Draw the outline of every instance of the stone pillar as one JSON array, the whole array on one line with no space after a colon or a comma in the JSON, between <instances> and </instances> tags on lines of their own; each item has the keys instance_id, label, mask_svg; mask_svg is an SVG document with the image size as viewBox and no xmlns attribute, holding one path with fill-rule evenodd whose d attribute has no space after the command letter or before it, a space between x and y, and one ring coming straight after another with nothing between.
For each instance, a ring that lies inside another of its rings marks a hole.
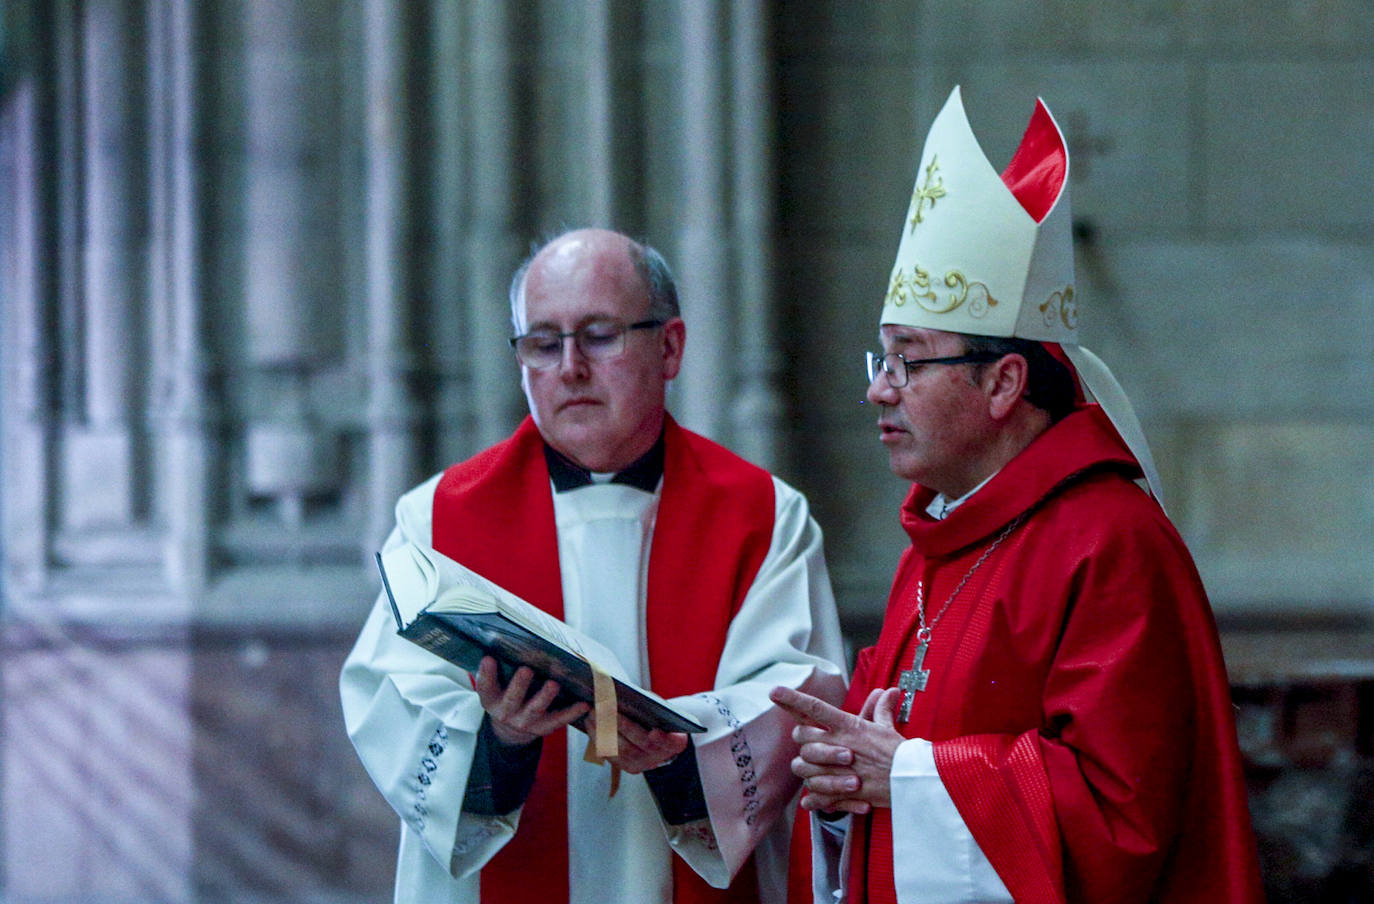
<instances>
[{"instance_id":1,"label":"stone pillar","mask_svg":"<svg viewBox=\"0 0 1374 904\"><path fill-rule=\"evenodd\" d=\"M771 75L765 4L760 0L733 0L731 10L731 64L733 121L733 239L729 245L736 250L737 287L732 306L740 312L732 372L740 382L729 409L730 434L735 451L769 469L785 468L781 438L787 415L780 384L783 368L777 338L779 320L774 283L774 169L771 155L773 119Z\"/></svg>"},{"instance_id":2,"label":"stone pillar","mask_svg":"<svg viewBox=\"0 0 1374 904\"><path fill-rule=\"evenodd\" d=\"M334 153L336 81L334 60L336 17L316 15L313 4L296 0L246 0L244 25L245 161L246 196L243 285L247 327L246 356L256 386L245 437L247 490L251 496L275 501L281 523L294 530L303 525L307 500L338 489L341 461L339 438L314 417L310 400L311 380L319 368L342 357L345 319L338 274L336 160Z\"/></svg>"},{"instance_id":3,"label":"stone pillar","mask_svg":"<svg viewBox=\"0 0 1374 904\"><path fill-rule=\"evenodd\" d=\"M139 4L117 0L91 0L83 9L84 241L82 316L83 420L67 434L64 524L76 529L127 527L144 514L145 495L138 486L139 392L146 352L142 344L141 315L145 294L144 148L140 115L144 98L141 58L142 21Z\"/></svg>"},{"instance_id":4,"label":"stone pillar","mask_svg":"<svg viewBox=\"0 0 1374 904\"><path fill-rule=\"evenodd\" d=\"M466 324L472 299L466 289L467 249L464 243L465 182L468 172L463 149L467 134L467 112L463 104L468 81L464 45L464 20L455 4L434 4L431 10L431 114L433 139L428 180L427 212L430 218L431 253L428 258L428 335L434 340L425 363L431 369L436 430L436 465L440 467L467 457L476 450L475 422L481 406L473 391L474 346Z\"/></svg>"},{"instance_id":5,"label":"stone pillar","mask_svg":"<svg viewBox=\"0 0 1374 904\"><path fill-rule=\"evenodd\" d=\"M416 478L419 464L417 429L421 411L410 386L418 367L407 308L413 300L410 260L411 210L407 189L410 166L405 65L409 55L404 26L406 0L367 0L365 7L366 133L367 349L370 395L369 406L370 498L367 549L378 549L393 521L394 502Z\"/></svg>"},{"instance_id":6,"label":"stone pillar","mask_svg":"<svg viewBox=\"0 0 1374 904\"><path fill-rule=\"evenodd\" d=\"M476 414L477 448L503 440L524 408L519 388L518 370L506 341L510 334L509 283L514 266L524 255L515 229L518 168L514 162L523 158L517 135L514 47L510 18L513 11L504 3L470 5L471 40L467 44L471 87L467 109L470 132L469 193L468 280L464 302L467 307L473 377L473 407Z\"/></svg>"},{"instance_id":7,"label":"stone pillar","mask_svg":"<svg viewBox=\"0 0 1374 904\"><path fill-rule=\"evenodd\" d=\"M56 257L55 294L57 335L51 338L51 355L58 362L53 389L54 395L50 416L54 433L79 422L84 408L82 358L85 225L83 219L83 193L84 93L81 43L83 18L76 0L60 0L51 6L56 90L53 106L56 129L54 154L56 197L53 202L56 219ZM56 506L50 505L49 519L56 515Z\"/></svg>"},{"instance_id":8,"label":"stone pillar","mask_svg":"<svg viewBox=\"0 0 1374 904\"><path fill-rule=\"evenodd\" d=\"M731 396L733 367L731 343L734 308L728 252L728 179L726 159L728 147L727 98L721 81L729 68L721 38L726 24L718 0L682 3L680 25L682 140L680 166L681 192L678 277L688 329L690 349L678 384L681 419L686 426L727 443L727 402Z\"/></svg>"},{"instance_id":9,"label":"stone pillar","mask_svg":"<svg viewBox=\"0 0 1374 904\"><path fill-rule=\"evenodd\" d=\"M50 370L52 334L50 269L42 263L51 250L44 238L53 214L43 186L49 176L44 172L51 145L43 138L42 123L52 121L51 109L44 96L42 79L19 81L0 109L0 211L6 236L0 268L0 393L5 401L0 452L4 489L0 494L0 523L3 527L3 572L0 582L17 592L0 599L1 609L21 592L40 591L48 573L50 522L47 505L50 489L48 451L51 439L52 374Z\"/></svg>"},{"instance_id":10,"label":"stone pillar","mask_svg":"<svg viewBox=\"0 0 1374 904\"><path fill-rule=\"evenodd\" d=\"M616 222L616 205L614 172L617 162L615 152L615 124L618 117L614 99L615 71L609 0L588 0L585 7L586 23L582 47L588 99L586 114L586 163L587 181L584 187L588 224L612 227L623 226Z\"/></svg>"},{"instance_id":11,"label":"stone pillar","mask_svg":"<svg viewBox=\"0 0 1374 904\"><path fill-rule=\"evenodd\" d=\"M151 330L158 367L153 412L166 453L159 460L161 510L168 528L165 540L165 568L174 597L187 603L201 594L207 584L209 567L210 477L214 463L209 428L217 416L206 383L210 363L204 326L205 301L201 236L202 211L200 186L204 165L200 149L202 131L197 94L200 84L196 51L203 33L194 0L174 0L151 8L149 26L152 63L151 144L153 261L151 287L158 316Z\"/></svg>"},{"instance_id":12,"label":"stone pillar","mask_svg":"<svg viewBox=\"0 0 1374 904\"><path fill-rule=\"evenodd\" d=\"M635 0L596 0L582 6L582 38L575 77L585 82L585 115L569 123L578 144L577 155L585 165L581 198L583 211L579 224L613 227L639 239L646 218L644 145L647 115L642 56L647 53L643 19L650 14ZM661 244L656 235L651 241Z\"/></svg>"}]
</instances>

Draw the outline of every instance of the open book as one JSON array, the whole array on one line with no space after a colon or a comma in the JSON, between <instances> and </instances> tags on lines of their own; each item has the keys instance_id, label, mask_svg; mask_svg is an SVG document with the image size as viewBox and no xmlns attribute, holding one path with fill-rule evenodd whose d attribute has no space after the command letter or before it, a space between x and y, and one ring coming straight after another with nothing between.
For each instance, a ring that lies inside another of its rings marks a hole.
<instances>
[{"instance_id":1,"label":"open book","mask_svg":"<svg viewBox=\"0 0 1374 904\"><path fill-rule=\"evenodd\" d=\"M613 680L618 711L643 726L675 732L702 732L706 729L652 692L631 683L623 666L605 646L431 548L408 543L375 556L400 636L475 674L483 655L495 657L501 682L506 684L520 665L529 666L537 677L531 688L537 689L545 678L558 682L562 691L554 706L561 707L580 701L595 704L593 667Z\"/></svg>"}]
</instances>

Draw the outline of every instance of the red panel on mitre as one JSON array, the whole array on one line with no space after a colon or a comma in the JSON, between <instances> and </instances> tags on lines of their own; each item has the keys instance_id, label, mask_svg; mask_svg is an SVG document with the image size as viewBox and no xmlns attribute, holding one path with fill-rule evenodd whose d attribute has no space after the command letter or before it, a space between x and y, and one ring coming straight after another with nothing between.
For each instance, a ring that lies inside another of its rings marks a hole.
<instances>
[{"instance_id":1,"label":"red panel on mitre","mask_svg":"<svg viewBox=\"0 0 1374 904\"><path fill-rule=\"evenodd\" d=\"M1044 220L1061 194L1067 177L1068 157L1063 137L1043 101L1037 99L1037 104L1018 148L1002 175L1003 182L1033 219L1038 223Z\"/></svg>"}]
</instances>

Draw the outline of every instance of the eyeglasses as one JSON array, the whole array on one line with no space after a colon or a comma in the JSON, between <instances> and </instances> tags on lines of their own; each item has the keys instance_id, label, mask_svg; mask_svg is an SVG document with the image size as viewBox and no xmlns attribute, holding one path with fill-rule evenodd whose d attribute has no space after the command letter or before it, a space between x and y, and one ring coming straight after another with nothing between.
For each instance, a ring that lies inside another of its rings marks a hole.
<instances>
[{"instance_id":1,"label":"eyeglasses","mask_svg":"<svg viewBox=\"0 0 1374 904\"><path fill-rule=\"evenodd\" d=\"M968 352L962 355L908 360L899 353L876 353L871 351L866 353L868 379L871 384L880 371L885 374L890 387L899 389L907 385L910 372L923 365L954 365L976 363L986 363L1000 359L1004 354L991 351Z\"/></svg>"},{"instance_id":2,"label":"eyeglasses","mask_svg":"<svg viewBox=\"0 0 1374 904\"><path fill-rule=\"evenodd\" d=\"M559 332L551 330L537 330L509 339L519 363L536 371L557 365L562 359L563 340L571 337L579 353L590 361L600 361L615 358L624 352L626 331L657 328L667 321L651 319L628 324L610 320L600 320L587 323L570 332Z\"/></svg>"}]
</instances>

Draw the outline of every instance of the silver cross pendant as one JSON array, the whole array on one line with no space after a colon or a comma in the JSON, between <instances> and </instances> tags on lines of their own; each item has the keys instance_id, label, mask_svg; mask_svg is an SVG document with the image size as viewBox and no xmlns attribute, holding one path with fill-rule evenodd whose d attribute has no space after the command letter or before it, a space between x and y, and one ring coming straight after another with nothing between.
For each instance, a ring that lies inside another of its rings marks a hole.
<instances>
[{"instance_id":1,"label":"silver cross pendant","mask_svg":"<svg viewBox=\"0 0 1374 904\"><path fill-rule=\"evenodd\" d=\"M931 670L922 668L924 658L928 649L928 643L922 642L917 646L913 659L912 668L900 673L898 688L904 692L897 716L899 722L906 722L909 718L915 692L925 690Z\"/></svg>"}]
</instances>

